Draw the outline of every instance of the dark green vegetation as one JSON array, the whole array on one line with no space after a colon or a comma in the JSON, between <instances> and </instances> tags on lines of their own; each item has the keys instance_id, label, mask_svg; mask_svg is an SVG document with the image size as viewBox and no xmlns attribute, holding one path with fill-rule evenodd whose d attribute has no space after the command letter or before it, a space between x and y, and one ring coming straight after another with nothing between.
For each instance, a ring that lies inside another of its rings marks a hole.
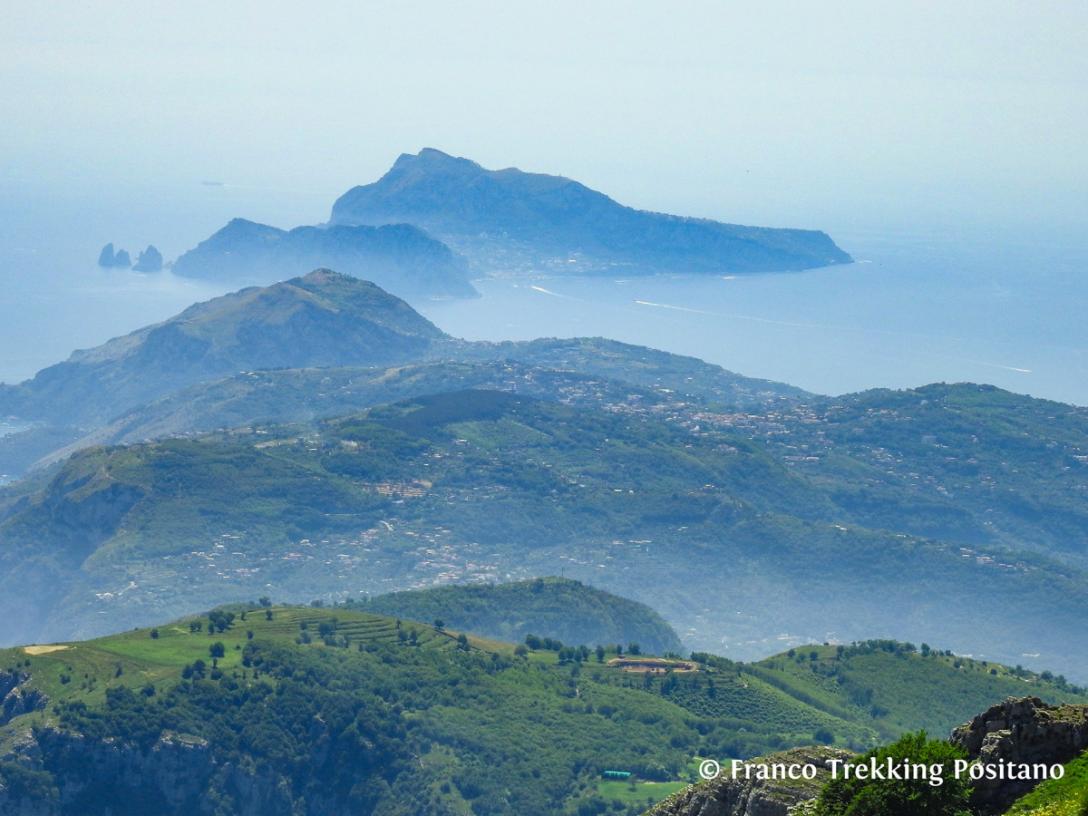
<instances>
[{"instance_id":1,"label":"dark green vegetation","mask_svg":"<svg viewBox=\"0 0 1088 816\"><path fill-rule=\"evenodd\" d=\"M451 627L518 644L531 634L555 638L568 645L591 644L638 644L646 654L678 653L683 649L678 636L658 614L645 605L598 590L573 580L552 577L505 584L456 585L381 595L368 599L361 608L374 613L423 621L443 620Z\"/></svg>"},{"instance_id":2,"label":"dark green vegetation","mask_svg":"<svg viewBox=\"0 0 1088 816\"><path fill-rule=\"evenodd\" d=\"M956 778L953 768L956 760L967 758L965 753L944 741L927 739L925 731L905 735L890 745L869 752L854 760L860 764L873 760L881 767L890 761L895 765L915 763L940 770L934 777L944 780L942 784L931 784L930 779L879 780L861 779L844 774L826 784L817 801L815 809L816 816L905 816L912 813L921 816L969 816L970 785L966 779Z\"/></svg>"},{"instance_id":3,"label":"dark green vegetation","mask_svg":"<svg viewBox=\"0 0 1088 816\"><path fill-rule=\"evenodd\" d=\"M234 219L213 235L178 258L173 267L174 273L181 276L236 281L265 285L302 275L316 268L333 268L342 273L365 278L402 297L473 297L475 291L468 279L466 264L446 246L412 225L300 227L287 231L241 219Z\"/></svg>"},{"instance_id":4,"label":"dark green vegetation","mask_svg":"<svg viewBox=\"0 0 1088 816\"><path fill-rule=\"evenodd\" d=\"M846 721L867 723L883 740L892 740L907 731L923 729L933 734L946 734L963 720L966 713L979 711L1004 698L1031 694L1052 702L1088 702L1088 691L1048 672L1040 674L999 664L974 660L923 646L884 640L859 642L846 645L807 645L751 664L730 664L734 669L761 681L814 708ZM727 669L721 658L701 656L711 664Z\"/></svg>"},{"instance_id":5,"label":"dark green vegetation","mask_svg":"<svg viewBox=\"0 0 1088 816\"><path fill-rule=\"evenodd\" d=\"M407 222L421 227L468 256L479 271L543 270L563 274L642 274L658 272L724 273L794 270L850 262L850 258L823 232L742 226L642 211L623 206L606 196L564 177L528 173L512 168L492 172L467 159L455 158L432 148L415 155L402 154L389 171L375 183L351 189L334 203L331 220L335 224L383 224Z\"/></svg>"},{"instance_id":6,"label":"dark green vegetation","mask_svg":"<svg viewBox=\"0 0 1088 816\"><path fill-rule=\"evenodd\" d=\"M805 472L808 462L796 462L787 433L744 435L717 418L740 424L736 414L645 408L636 400L605 411L580 409L499 392L468 391L427 397L305 427L267 427L78 453L37 491L10 490L7 517L0 528L6 618L13 636L24 640L70 636L75 619L92 635L128 621L147 621L271 589L283 597L331 599L441 581L552 574L561 563L569 575L659 606L667 620L685 622L682 636L698 648L745 655L739 642L783 631L801 632L807 640L863 638L874 632L933 641L1015 664L1030 650L1062 672L1083 672L1083 658L1068 648L1087 602L1083 572L1031 552L963 551L965 543L875 526L844 481ZM919 513L947 502L936 489L932 501L902 490L899 497ZM1003 513L979 514L977 524L999 530ZM769 651L770 641L747 646L747 654ZM872 481L873 496L892 489ZM1074 482L1077 473L1066 470L1057 478Z\"/></svg>"},{"instance_id":7,"label":"dark green vegetation","mask_svg":"<svg viewBox=\"0 0 1088 816\"><path fill-rule=\"evenodd\" d=\"M691 757L765 747L767 740L800 739L833 719L754 680L745 682L712 666L683 679L685 694L679 695L670 675L655 678L622 671L587 650L575 655L545 651L521 654L511 646L425 625L348 610L253 606L210 617L199 617L31 655L19 648L0 652L0 667L28 676L22 686L48 695L47 708L14 718L0 730L0 745L37 745L41 760L0 764L0 779L17 792L36 785L38 799L49 800L49 790L65 791L66 808L45 813L99 814L109 805L114 813L232 813L523 814L595 813L617 799L619 812L638 813L647 802L600 787L602 771L616 768L635 773L641 794L663 797L687 776ZM696 685L719 706L721 713L701 713L693 707ZM852 728L859 737L872 734L861 724Z\"/></svg>"},{"instance_id":8,"label":"dark green vegetation","mask_svg":"<svg viewBox=\"0 0 1088 816\"><path fill-rule=\"evenodd\" d=\"M845 703L839 716L819 697L818 682L806 694L767 679L775 671L702 655L696 672L640 673L611 665L616 651L585 648L533 651L455 631L445 622L419 623L348 608L280 607L263 600L86 642L0 650L0 690L27 703L0 722L0 812L16 811L20 799L38 802L45 816L154 813L267 814L550 814L637 813L691 779L694 757L746 757L816 740L863 748L882 740L887 722ZM915 660L929 673L914 675L947 693L978 680L937 658L903 657L878 649L892 661ZM1072 698L1039 677L1024 680L1044 695ZM605 770L632 772L634 784L604 782ZM919 704L913 714L900 710L902 721L915 723L928 715ZM839 658L846 665L872 654L862 647Z\"/></svg>"}]
</instances>

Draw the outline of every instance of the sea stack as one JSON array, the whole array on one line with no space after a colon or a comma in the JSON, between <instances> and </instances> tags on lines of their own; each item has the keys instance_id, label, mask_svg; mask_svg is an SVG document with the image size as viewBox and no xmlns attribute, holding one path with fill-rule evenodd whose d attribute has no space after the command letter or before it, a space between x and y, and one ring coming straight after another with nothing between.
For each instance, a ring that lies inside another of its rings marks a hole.
<instances>
[{"instance_id":1,"label":"sea stack","mask_svg":"<svg viewBox=\"0 0 1088 816\"><path fill-rule=\"evenodd\" d=\"M139 254L133 269L139 272L156 272L161 271L163 264L163 258L160 252L153 245L149 245Z\"/></svg>"}]
</instances>

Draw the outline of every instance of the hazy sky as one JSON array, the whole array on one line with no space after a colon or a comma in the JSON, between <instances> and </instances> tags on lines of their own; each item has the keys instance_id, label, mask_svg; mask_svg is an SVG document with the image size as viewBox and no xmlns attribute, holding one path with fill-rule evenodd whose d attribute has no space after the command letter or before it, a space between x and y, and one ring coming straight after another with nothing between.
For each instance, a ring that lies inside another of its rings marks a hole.
<instances>
[{"instance_id":1,"label":"hazy sky","mask_svg":"<svg viewBox=\"0 0 1088 816\"><path fill-rule=\"evenodd\" d=\"M97 187L215 180L301 192L325 200L384 171L398 153L433 146L493 165L567 174L636 206L757 223L848 229L906 228L948 220L1069 227L1083 221L1088 177L1084 134L1088 132L1088 2L932 2L644 3L634 2L158 3L138 2L1 3L0 13L0 173L7 186L69 184Z\"/></svg>"}]
</instances>

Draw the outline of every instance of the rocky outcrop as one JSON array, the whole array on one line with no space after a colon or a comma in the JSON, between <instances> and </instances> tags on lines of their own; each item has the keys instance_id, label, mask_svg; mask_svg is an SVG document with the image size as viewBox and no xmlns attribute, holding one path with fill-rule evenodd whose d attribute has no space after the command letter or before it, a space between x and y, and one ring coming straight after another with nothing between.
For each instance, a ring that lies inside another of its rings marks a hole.
<instances>
[{"instance_id":1,"label":"rocky outcrop","mask_svg":"<svg viewBox=\"0 0 1088 816\"><path fill-rule=\"evenodd\" d=\"M127 268L131 266L131 259L129 254L125 249L120 249L115 252L113 243L107 243L101 250L98 260L98 265L102 267L122 267Z\"/></svg>"},{"instance_id":2,"label":"rocky outcrop","mask_svg":"<svg viewBox=\"0 0 1088 816\"><path fill-rule=\"evenodd\" d=\"M112 267L114 264L115 253L114 252L114 247L112 243L107 243L101 250L98 260L98 265L102 267Z\"/></svg>"},{"instance_id":3,"label":"rocky outcrop","mask_svg":"<svg viewBox=\"0 0 1088 816\"><path fill-rule=\"evenodd\" d=\"M965 750L970 757L986 765L1008 763L1047 764L1064 764L1088 749L1088 706L1050 705L1035 697L1009 698L953 730L950 740ZM974 801L984 811L999 812L1036 785L1038 781L985 779L975 784Z\"/></svg>"},{"instance_id":4,"label":"rocky outcrop","mask_svg":"<svg viewBox=\"0 0 1088 816\"><path fill-rule=\"evenodd\" d=\"M750 765L796 767L811 765L817 769L815 778L808 780L759 780L738 774L736 778L730 776L727 767L717 779L694 785L669 797L648 812L645 816L789 816L805 803L814 799L830 776L829 759L847 759L853 755L849 751L827 747L806 747L770 755L748 761Z\"/></svg>"},{"instance_id":5,"label":"rocky outcrop","mask_svg":"<svg viewBox=\"0 0 1088 816\"><path fill-rule=\"evenodd\" d=\"M148 245L139 255L133 268L134 271L143 272L157 272L162 270L163 264L163 257L157 248L152 245Z\"/></svg>"},{"instance_id":6,"label":"rocky outcrop","mask_svg":"<svg viewBox=\"0 0 1088 816\"><path fill-rule=\"evenodd\" d=\"M10 670L2 670L0 674L0 725L5 724L15 717L24 714L43 709L48 701L48 697L38 689L27 687L25 684L29 677L26 673Z\"/></svg>"},{"instance_id":7,"label":"rocky outcrop","mask_svg":"<svg viewBox=\"0 0 1088 816\"><path fill-rule=\"evenodd\" d=\"M270 769L249 768L217 761L207 741L188 735L165 733L149 746L143 747L111 739L98 740L60 728L38 729L18 746L17 753L0 759L8 769L17 764L26 774L48 771L57 789L56 801L46 802L39 796L20 796L0 779L0 813L33 816L103 813L102 802L122 797L131 809L125 812L167 814L211 814L216 806L206 796L210 787L223 792L230 800L230 812L242 816L295 813L289 783Z\"/></svg>"}]
</instances>

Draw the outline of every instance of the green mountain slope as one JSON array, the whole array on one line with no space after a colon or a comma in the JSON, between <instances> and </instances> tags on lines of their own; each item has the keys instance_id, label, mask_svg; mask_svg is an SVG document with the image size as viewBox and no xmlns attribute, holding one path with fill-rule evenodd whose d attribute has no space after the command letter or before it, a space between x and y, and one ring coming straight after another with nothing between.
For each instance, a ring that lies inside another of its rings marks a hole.
<instances>
[{"instance_id":1,"label":"green mountain slope","mask_svg":"<svg viewBox=\"0 0 1088 816\"><path fill-rule=\"evenodd\" d=\"M0 415L18 415L34 426L0 438L0 475L18 476L89 445L118 443L261 422L306 421L360 410L376 404L442 391L481 387L516 390L546 399L600 403L639 399L647 405L693 399L747 408L774 406L810 397L798 388L736 374L696 359L598 338L498 343L456 341L446 336L405 303L370 283L326 271L262 288L250 288L194 306L164 323L147 327L93 349L75 352L68 361L43 370L33 379L16 386L0 384ZM614 380L609 386L590 386L585 392L571 381L585 377Z\"/></svg>"},{"instance_id":2,"label":"green mountain slope","mask_svg":"<svg viewBox=\"0 0 1088 816\"><path fill-rule=\"evenodd\" d=\"M26 419L45 420L59 424L91 426L104 423L123 411L189 385L248 370L281 367L390 364L422 356L432 344L446 336L404 302L370 283L326 270L263 288L249 288L192 306L170 320L115 339L95 349L75 352L68 360L39 372L32 380L0 392L0 410Z\"/></svg>"},{"instance_id":3,"label":"green mountain slope","mask_svg":"<svg viewBox=\"0 0 1088 816\"><path fill-rule=\"evenodd\" d=\"M1088 753L1064 765L1064 778L1047 780L1030 793L1018 800L1007 812L1009 816L1084 816L1088 811Z\"/></svg>"},{"instance_id":4,"label":"green mountain slope","mask_svg":"<svg viewBox=\"0 0 1088 816\"><path fill-rule=\"evenodd\" d=\"M334 814L349 812L414 815L637 813L690 781L696 757L741 758L819 741L862 750L894 732L893 723L853 706L831 714L824 699L809 701L766 674L777 670L700 654L695 662L574 649L530 651L445 628L346 608L282 607L266 602L225 607L156 627L85 641L0 650L0 811L50 816L207 813ZM915 661L911 678L953 695L943 710L960 722L971 715L967 691L978 683L977 671L956 671L943 658L858 648L836 658L847 667L880 653L892 661ZM1077 699L1043 678L1030 677L1027 687L1056 699ZM898 693L894 671L882 671L878 698ZM601 778L606 769L634 773L632 783L609 783ZM930 716L918 705L905 721ZM655 674L639 670L651 664L668 669Z\"/></svg>"},{"instance_id":5,"label":"green mountain slope","mask_svg":"<svg viewBox=\"0 0 1088 816\"><path fill-rule=\"evenodd\" d=\"M593 657L575 659L544 650L518 657L512 646L346 609L248 608L221 631L209 633L210 618L194 618L89 642L0 651L0 670L31 710L0 726L0 745L10 746L7 760L0 760L0 803L31 799L47 814L156 814L235 812L334 814L356 811L379 814L571 814L608 805L611 795L599 790L603 770L620 769L637 774L639 798L618 811L632 813L680 786L693 755L723 750L725 737L759 746L785 718L800 730L832 719L794 703L792 713L723 708L737 718L696 715L637 674ZM39 793L27 797L32 782Z\"/></svg>"},{"instance_id":6,"label":"green mountain slope","mask_svg":"<svg viewBox=\"0 0 1088 816\"><path fill-rule=\"evenodd\" d=\"M501 584L457 585L391 593L367 599L363 608L375 613L424 621L442 620L454 628L512 642L520 642L529 634L554 638L568 644L638 644L649 654L679 653L683 647L675 631L650 607L568 579L550 577L520 582Z\"/></svg>"},{"instance_id":7,"label":"green mountain slope","mask_svg":"<svg viewBox=\"0 0 1088 816\"><path fill-rule=\"evenodd\" d=\"M691 645L744 657L774 652L780 632L802 640L859 639L875 634L945 643L960 651L1016 664L1027 651L1040 663L1080 678L1084 659L1067 647L1088 601L1082 572L1026 552L1015 554L1016 569L962 555L959 544L862 526L844 513L825 484L797 472L755 442L718 430L692 430L638 411L591 411L502 393L469 391L426 397L307 427L268 427L122 447L86 450L73 457L40 489L10 497L0 531L4 613L12 637L27 640L106 632L112 620L144 622L267 591L289 598L340 598L449 581L488 581L554 573L561 564L568 575L656 606Z\"/></svg>"},{"instance_id":8,"label":"green mountain slope","mask_svg":"<svg viewBox=\"0 0 1088 816\"><path fill-rule=\"evenodd\" d=\"M903 391L876 390L824 401L774 419L789 429L773 441L783 457L793 455L793 470L835 485L836 502L861 523L963 542L975 556L996 555L992 549L1007 546L1033 549L1082 564L1088 562L1088 508L1083 487L1088 474L1088 409L1013 394L993 387L970 384L939 384Z\"/></svg>"},{"instance_id":9,"label":"green mountain slope","mask_svg":"<svg viewBox=\"0 0 1088 816\"><path fill-rule=\"evenodd\" d=\"M1036 695L1048 702L1088 702L1086 690L1070 684L1063 678L972 659L895 641L868 641L842 646L804 646L749 665L750 672L814 706L848 719L869 717L873 726L889 741L904 732L923 730L941 737L962 722L965 711L985 710L993 701L1015 696Z\"/></svg>"},{"instance_id":10,"label":"green mountain slope","mask_svg":"<svg viewBox=\"0 0 1088 816\"><path fill-rule=\"evenodd\" d=\"M750 227L642 211L626 207L577 182L562 177L522 172L517 169L487 170L476 163L428 148L415 155L403 154L378 182L351 189L335 202L330 221L337 224L383 224L405 222L418 225L465 253L479 270L547 269L560 274L641 274L657 272L727 273L791 270L846 263L851 260L824 232Z\"/></svg>"}]
</instances>

